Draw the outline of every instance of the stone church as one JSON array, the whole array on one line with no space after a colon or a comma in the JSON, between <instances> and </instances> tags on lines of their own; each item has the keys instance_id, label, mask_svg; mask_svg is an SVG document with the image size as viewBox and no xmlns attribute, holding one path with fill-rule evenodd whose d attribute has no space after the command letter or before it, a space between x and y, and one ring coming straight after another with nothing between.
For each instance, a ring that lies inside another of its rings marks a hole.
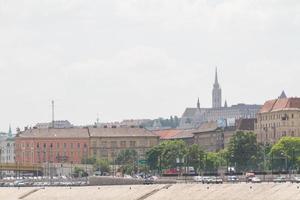
<instances>
[{"instance_id":1,"label":"stone church","mask_svg":"<svg viewBox=\"0 0 300 200\"><path fill-rule=\"evenodd\" d=\"M212 108L200 108L200 101L198 97L197 106L193 108L186 108L186 109L181 118L180 124L180 128L185 129L198 128L202 124L206 122L217 121L223 124L222 126L229 126L229 121L233 122L237 119L246 118L255 118L257 114L261 107L261 105L252 105L240 103L239 104L228 107L226 100L223 107L222 104L222 92L221 87L218 80L218 74L216 68L215 77L215 81L213 85L212 96Z\"/></svg>"}]
</instances>

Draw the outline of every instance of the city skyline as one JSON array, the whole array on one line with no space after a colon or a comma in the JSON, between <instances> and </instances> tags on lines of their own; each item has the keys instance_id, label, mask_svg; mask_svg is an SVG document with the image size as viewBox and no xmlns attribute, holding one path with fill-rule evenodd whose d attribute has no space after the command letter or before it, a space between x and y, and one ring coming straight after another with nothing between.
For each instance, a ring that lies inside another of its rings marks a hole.
<instances>
[{"instance_id":1,"label":"city skyline","mask_svg":"<svg viewBox=\"0 0 300 200\"><path fill-rule=\"evenodd\" d=\"M196 1L130 1L79 1L58 1L44 2L28 1L24 2L4 1L0 2L0 73L1 109L0 131L7 131L10 123L15 133L15 128L51 121L51 99L55 101L55 119L60 120L66 119L74 124L83 125L95 122L98 114L101 121L120 121L124 119L154 118L175 115L180 116L186 107L195 107L199 96L201 107L211 107L211 92L214 80L214 69L218 67L219 82L222 86L223 98L230 105L239 103L262 104L267 100L277 98L284 89L288 96L298 96L297 79L300 71L299 64L300 41L298 36L300 31L300 20L299 15L300 1L277 1L251 2L244 0L237 2L232 0Z\"/></svg>"}]
</instances>

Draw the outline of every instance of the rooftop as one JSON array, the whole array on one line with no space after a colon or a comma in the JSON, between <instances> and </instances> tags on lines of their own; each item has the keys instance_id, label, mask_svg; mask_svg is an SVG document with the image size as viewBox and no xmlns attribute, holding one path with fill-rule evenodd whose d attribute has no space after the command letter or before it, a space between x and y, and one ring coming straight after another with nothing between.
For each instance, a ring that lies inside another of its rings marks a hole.
<instances>
[{"instance_id":1,"label":"rooftop","mask_svg":"<svg viewBox=\"0 0 300 200\"><path fill-rule=\"evenodd\" d=\"M116 128L89 128L89 132L91 137L157 137L157 135L148 130L147 130L143 128L134 128L122 127L118 127Z\"/></svg>"},{"instance_id":2,"label":"rooftop","mask_svg":"<svg viewBox=\"0 0 300 200\"><path fill-rule=\"evenodd\" d=\"M286 110L296 109L300 109L300 98L294 97L292 98L280 98L267 101L265 103L262 107L260 111L260 113L264 113L277 111Z\"/></svg>"}]
</instances>

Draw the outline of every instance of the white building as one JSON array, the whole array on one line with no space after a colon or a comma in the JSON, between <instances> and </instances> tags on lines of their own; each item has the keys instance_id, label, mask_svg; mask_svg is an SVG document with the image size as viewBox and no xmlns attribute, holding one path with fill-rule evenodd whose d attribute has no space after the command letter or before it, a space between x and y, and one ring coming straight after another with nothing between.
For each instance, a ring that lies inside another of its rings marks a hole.
<instances>
[{"instance_id":1,"label":"white building","mask_svg":"<svg viewBox=\"0 0 300 200\"><path fill-rule=\"evenodd\" d=\"M8 133L6 134L1 134L0 141L0 163L15 163L15 141L10 128Z\"/></svg>"}]
</instances>

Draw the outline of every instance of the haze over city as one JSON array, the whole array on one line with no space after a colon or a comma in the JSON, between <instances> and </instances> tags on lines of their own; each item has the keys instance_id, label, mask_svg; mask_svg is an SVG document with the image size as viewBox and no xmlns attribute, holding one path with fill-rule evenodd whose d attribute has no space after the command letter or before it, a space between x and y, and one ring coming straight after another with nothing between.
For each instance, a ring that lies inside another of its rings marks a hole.
<instances>
[{"instance_id":1,"label":"haze over city","mask_svg":"<svg viewBox=\"0 0 300 200\"><path fill-rule=\"evenodd\" d=\"M55 100L55 118L68 120L77 125L93 124L98 116L102 122L126 119L168 117L172 115L181 115L186 107L195 107L198 96L202 107L211 107L211 92L214 80L214 71L217 66L224 99L230 105L239 103L262 104L268 99L277 98L283 89L288 96L299 96L297 79L300 72L299 64L300 58L300 2L295 0L280 1L276 0L257 1L241 0L192 0L188 1L178 0L139 0L85 1L81 0L65 1L58 0L46 1L16 1L0 0L0 89L2 97L0 107L1 115L0 130L7 131L10 123L13 128L33 125L38 122L51 122L51 99Z\"/></svg>"}]
</instances>

